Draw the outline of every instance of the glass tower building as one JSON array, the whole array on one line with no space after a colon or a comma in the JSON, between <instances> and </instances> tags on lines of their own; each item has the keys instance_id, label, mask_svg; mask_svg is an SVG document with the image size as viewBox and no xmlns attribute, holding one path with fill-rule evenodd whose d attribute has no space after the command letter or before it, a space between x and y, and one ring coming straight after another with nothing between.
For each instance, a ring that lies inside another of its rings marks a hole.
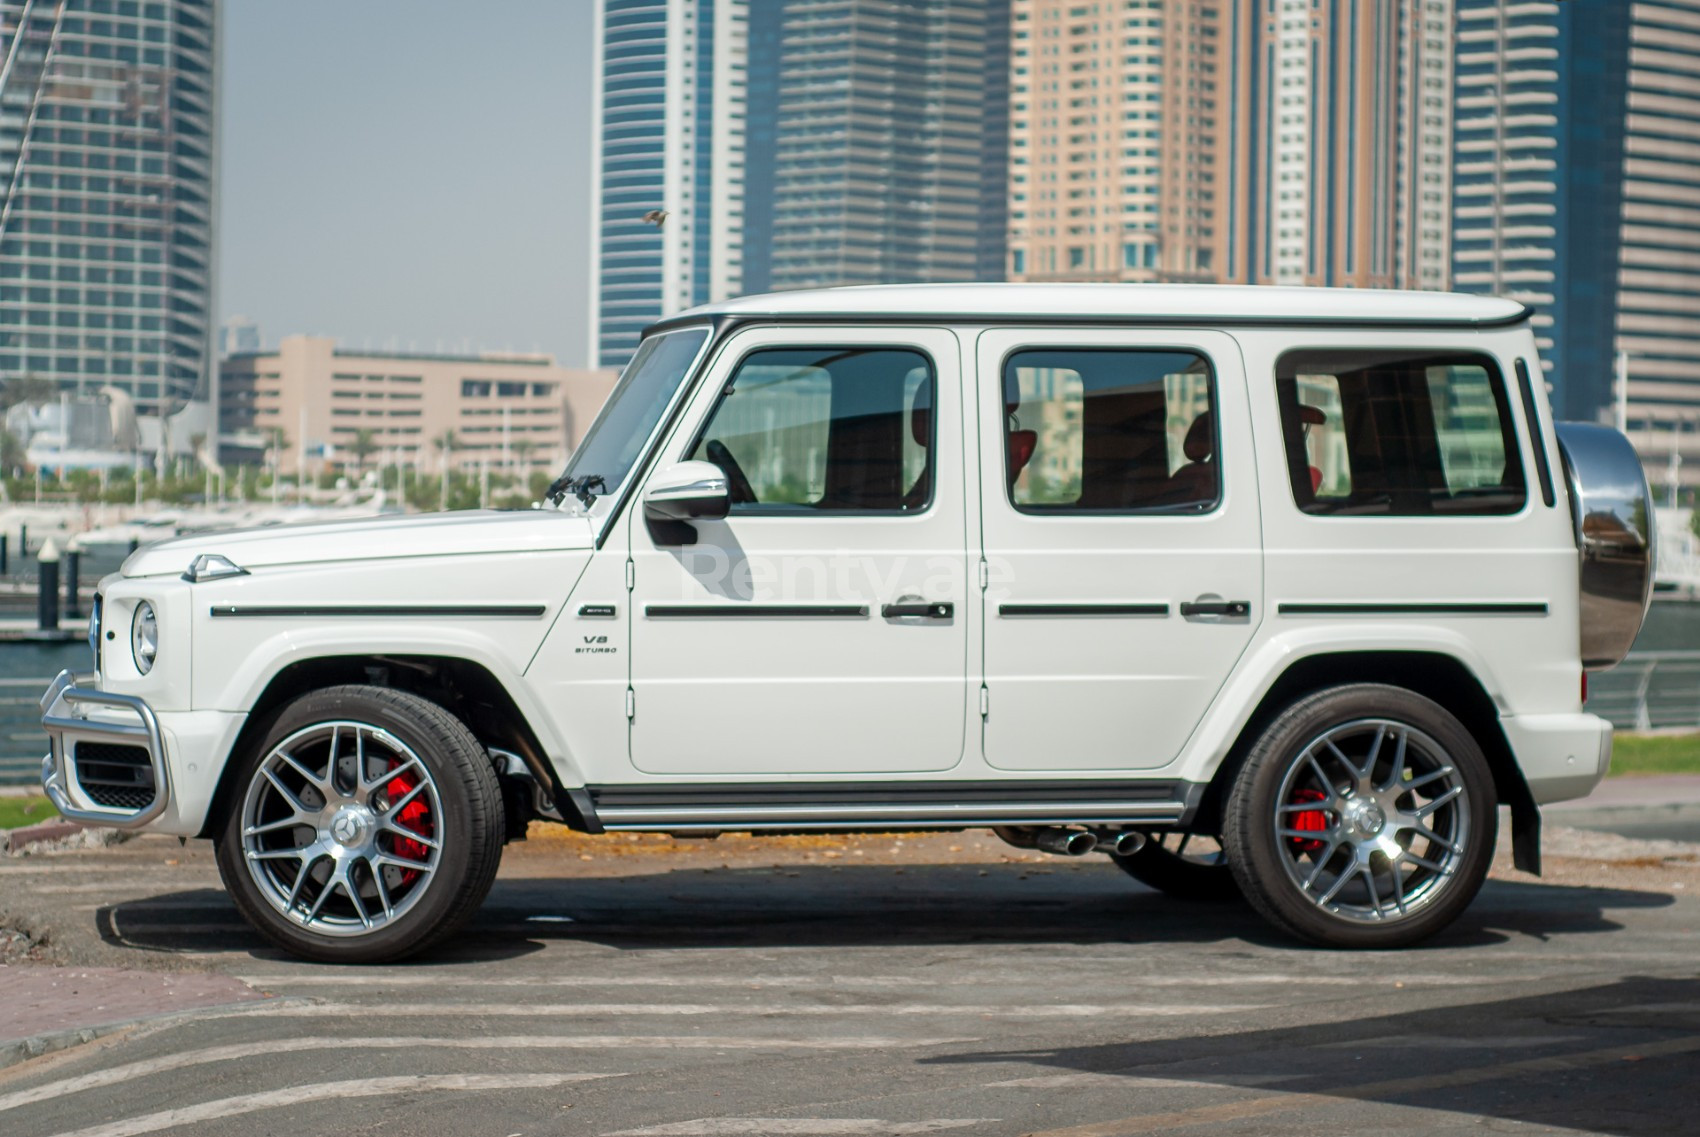
<instances>
[{"instance_id":1,"label":"glass tower building","mask_svg":"<svg viewBox=\"0 0 1700 1137\"><path fill-rule=\"evenodd\" d=\"M600 0L597 7L596 106L593 113L591 354L593 366L623 366L647 324L685 308L734 295L741 289L745 113L748 41L748 0Z\"/></svg>"},{"instance_id":2,"label":"glass tower building","mask_svg":"<svg viewBox=\"0 0 1700 1137\"><path fill-rule=\"evenodd\" d=\"M1700 198L1700 0L1459 0L1455 111L1454 280L1460 290L1505 293L1535 307L1537 332L1557 414L1572 419L1622 418L1656 482L1700 483ZM1629 380L1620 405L1613 380L1621 365Z\"/></svg>"},{"instance_id":3,"label":"glass tower building","mask_svg":"<svg viewBox=\"0 0 1700 1137\"><path fill-rule=\"evenodd\" d=\"M773 171L771 180L752 181L747 211L761 222L772 244L749 246L746 260L775 289L885 283L1000 279L1005 239L1010 15L1006 0L768 0L778 10L763 19L780 19L776 53L762 52L763 66L778 66L777 78L756 77L759 93L777 101L772 108L752 102L751 118L772 123L773 153L751 155Z\"/></svg>"},{"instance_id":4,"label":"glass tower building","mask_svg":"<svg viewBox=\"0 0 1700 1137\"><path fill-rule=\"evenodd\" d=\"M68 391L90 393L109 385L128 393L144 416L175 412L189 399L210 397L218 146L218 0L0 0L0 379L25 375L54 381Z\"/></svg>"}]
</instances>

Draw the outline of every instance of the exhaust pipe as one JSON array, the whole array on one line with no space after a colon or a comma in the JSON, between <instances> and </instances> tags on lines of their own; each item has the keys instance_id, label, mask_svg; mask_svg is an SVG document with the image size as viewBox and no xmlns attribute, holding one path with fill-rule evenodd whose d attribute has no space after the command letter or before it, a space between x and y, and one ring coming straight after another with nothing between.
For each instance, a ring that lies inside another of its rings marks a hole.
<instances>
[{"instance_id":1,"label":"exhaust pipe","mask_svg":"<svg viewBox=\"0 0 1700 1137\"><path fill-rule=\"evenodd\" d=\"M1090 831L1057 827L1002 826L993 828L994 834L1011 846L1024 849L1034 849L1063 856L1083 856L1098 847L1099 837Z\"/></svg>"},{"instance_id":2,"label":"exhaust pipe","mask_svg":"<svg viewBox=\"0 0 1700 1137\"><path fill-rule=\"evenodd\" d=\"M1104 832L1097 835L1097 849L1118 857L1129 857L1139 852L1147 843L1147 836L1140 831L1125 830L1114 832Z\"/></svg>"},{"instance_id":3,"label":"exhaust pipe","mask_svg":"<svg viewBox=\"0 0 1700 1137\"><path fill-rule=\"evenodd\" d=\"M1080 856L1092 852L1098 845L1098 837L1090 831L1046 828L1039 831L1035 837L1035 847L1043 851L1059 855L1072 856Z\"/></svg>"}]
</instances>

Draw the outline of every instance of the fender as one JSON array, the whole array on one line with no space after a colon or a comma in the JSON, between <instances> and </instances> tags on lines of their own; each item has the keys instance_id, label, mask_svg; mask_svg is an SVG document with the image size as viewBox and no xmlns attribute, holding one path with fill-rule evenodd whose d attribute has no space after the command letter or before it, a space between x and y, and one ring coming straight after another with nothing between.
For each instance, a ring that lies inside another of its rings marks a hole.
<instances>
[{"instance_id":1,"label":"fender","mask_svg":"<svg viewBox=\"0 0 1700 1137\"><path fill-rule=\"evenodd\" d=\"M1255 712L1281 677L1297 663L1311 657L1368 652L1420 653L1450 657L1464 667L1476 680L1501 713L1505 708L1499 684L1489 664L1466 637L1448 628L1427 624L1364 623L1360 624L1298 627L1272 635L1248 651L1217 695L1177 762L1164 772L1192 782L1212 782L1222 764L1251 723Z\"/></svg>"}]
</instances>

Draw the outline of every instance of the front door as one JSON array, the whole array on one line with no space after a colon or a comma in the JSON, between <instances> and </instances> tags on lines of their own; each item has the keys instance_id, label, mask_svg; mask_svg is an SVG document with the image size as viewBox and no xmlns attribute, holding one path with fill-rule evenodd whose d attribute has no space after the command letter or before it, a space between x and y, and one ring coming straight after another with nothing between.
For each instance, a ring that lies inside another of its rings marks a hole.
<instances>
[{"instance_id":1,"label":"front door","mask_svg":"<svg viewBox=\"0 0 1700 1137\"><path fill-rule=\"evenodd\" d=\"M641 772L674 775L829 775L945 770L960 762L968 721L967 518L959 343L943 329L868 330L789 327L747 330L728 341L651 470L684 460L712 461L728 475L734 503L726 520L691 522L692 533L646 523L639 494L631 521L632 763Z\"/></svg>"},{"instance_id":2,"label":"front door","mask_svg":"<svg viewBox=\"0 0 1700 1137\"><path fill-rule=\"evenodd\" d=\"M1242 361L1235 340L1221 332L1000 330L982 332L977 345L984 554L988 563L985 602L986 761L996 768L1019 771L1153 769L1176 758L1252 637L1263 607L1259 505Z\"/></svg>"}]
</instances>

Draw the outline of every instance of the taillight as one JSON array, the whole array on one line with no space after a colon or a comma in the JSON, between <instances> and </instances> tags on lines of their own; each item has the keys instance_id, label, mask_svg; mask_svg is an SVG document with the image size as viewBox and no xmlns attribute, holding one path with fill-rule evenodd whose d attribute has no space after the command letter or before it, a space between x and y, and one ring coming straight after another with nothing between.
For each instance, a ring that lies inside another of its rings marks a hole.
<instances>
[{"instance_id":1,"label":"taillight","mask_svg":"<svg viewBox=\"0 0 1700 1137\"><path fill-rule=\"evenodd\" d=\"M1586 703L1589 694L1588 687L1588 673L1584 670L1581 674L1580 690L1582 703Z\"/></svg>"}]
</instances>

